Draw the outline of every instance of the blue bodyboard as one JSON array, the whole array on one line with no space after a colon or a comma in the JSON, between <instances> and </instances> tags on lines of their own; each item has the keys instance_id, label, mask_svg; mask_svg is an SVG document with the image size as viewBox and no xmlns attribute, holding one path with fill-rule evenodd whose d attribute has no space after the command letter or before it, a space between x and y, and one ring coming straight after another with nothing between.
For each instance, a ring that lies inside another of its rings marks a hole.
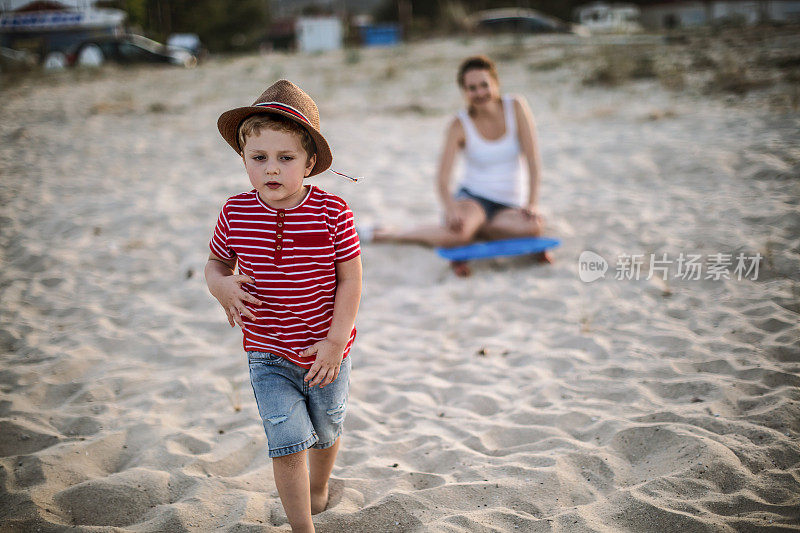
<instances>
[{"instance_id":1,"label":"blue bodyboard","mask_svg":"<svg viewBox=\"0 0 800 533\"><path fill-rule=\"evenodd\" d=\"M531 254L541 252L560 245L561 241L557 239L538 237L527 237L476 243L464 246L449 248L436 248L437 253L442 257L451 261L464 261L476 259Z\"/></svg>"}]
</instances>

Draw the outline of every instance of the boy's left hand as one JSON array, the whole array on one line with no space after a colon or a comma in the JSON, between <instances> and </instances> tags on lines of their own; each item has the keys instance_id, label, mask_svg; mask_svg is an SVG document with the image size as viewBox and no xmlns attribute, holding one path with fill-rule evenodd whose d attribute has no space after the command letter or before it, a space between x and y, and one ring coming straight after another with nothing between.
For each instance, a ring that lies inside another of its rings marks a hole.
<instances>
[{"instance_id":1,"label":"boy's left hand","mask_svg":"<svg viewBox=\"0 0 800 533\"><path fill-rule=\"evenodd\" d=\"M304 381L309 382L309 388L319 384L321 388L335 381L339 374L341 362L346 343L342 344L336 343L327 339L318 342L309 348L300 352L305 358L316 354L316 360L305 376Z\"/></svg>"}]
</instances>

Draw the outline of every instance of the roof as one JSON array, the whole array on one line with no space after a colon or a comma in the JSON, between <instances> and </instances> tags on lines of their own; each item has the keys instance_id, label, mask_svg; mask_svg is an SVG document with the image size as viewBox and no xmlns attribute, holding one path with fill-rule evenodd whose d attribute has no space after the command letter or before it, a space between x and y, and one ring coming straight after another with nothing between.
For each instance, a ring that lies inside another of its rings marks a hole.
<instances>
[{"instance_id":1,"label":"roof","mask_svg":"<svg viewBox=\"0 0 800 533\"><path fill-rule=\"evenodd\" d=\"M470 16L474 24L483 21L510 18L529 18L552 22L559 25L564 23L554 17L549 16L535 10L527 8L498 8L494 9L490 9L477 12Z\"/></svg>"}]
</instances>

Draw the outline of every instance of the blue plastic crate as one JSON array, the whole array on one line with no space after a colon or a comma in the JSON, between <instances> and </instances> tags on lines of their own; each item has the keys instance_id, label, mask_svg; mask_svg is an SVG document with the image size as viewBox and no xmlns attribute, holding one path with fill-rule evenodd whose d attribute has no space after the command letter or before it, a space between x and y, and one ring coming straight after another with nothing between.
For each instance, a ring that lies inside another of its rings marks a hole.
<instances>
[{"instance_id":1,"label":"blue plastic crate","mask_svg":"<svg viewBox=\"0 0 800 533\"><path fill-rule=\"evenodd\" d=\"M398 25L394 24L383 24L379 25L361 26L360 31L361 38L364 46L393 46L400 43L400 29Z\"/></svg>"}]
</instances>

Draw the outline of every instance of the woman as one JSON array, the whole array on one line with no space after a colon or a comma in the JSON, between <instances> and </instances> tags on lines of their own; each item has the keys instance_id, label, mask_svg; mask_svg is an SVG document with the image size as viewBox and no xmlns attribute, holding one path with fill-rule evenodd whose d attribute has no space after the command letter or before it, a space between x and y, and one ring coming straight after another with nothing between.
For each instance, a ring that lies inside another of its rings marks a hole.
<instances>
[{"instance_id":1,"label":"woman","mask_svg":"<svg viewBox=\"0 0 800 533\"><path fill-rule=\"evenodd\" d=\"M482 55L468 58L461 63L457 79L467 105L449 125L437 175L438 191L445 213L445 224L441 226L423 226L404 231L394 231L376 228L372 236L375 242L415 243L439 247L450 247L468 244L476 239L490 240L541 235L544 220L538 211L538 192L541 167L533 118L524 96L501 95L496 67L490 59ZM456 194L452 195L450 185L451 173L456 154L462 149L465 157L465 173ZM456 273L469 274L463 264L455 264ZM527 166L527 180L521 164L522 159ZM549 260L545 254L542 259Z\"/></svg>"}]
</instances>

